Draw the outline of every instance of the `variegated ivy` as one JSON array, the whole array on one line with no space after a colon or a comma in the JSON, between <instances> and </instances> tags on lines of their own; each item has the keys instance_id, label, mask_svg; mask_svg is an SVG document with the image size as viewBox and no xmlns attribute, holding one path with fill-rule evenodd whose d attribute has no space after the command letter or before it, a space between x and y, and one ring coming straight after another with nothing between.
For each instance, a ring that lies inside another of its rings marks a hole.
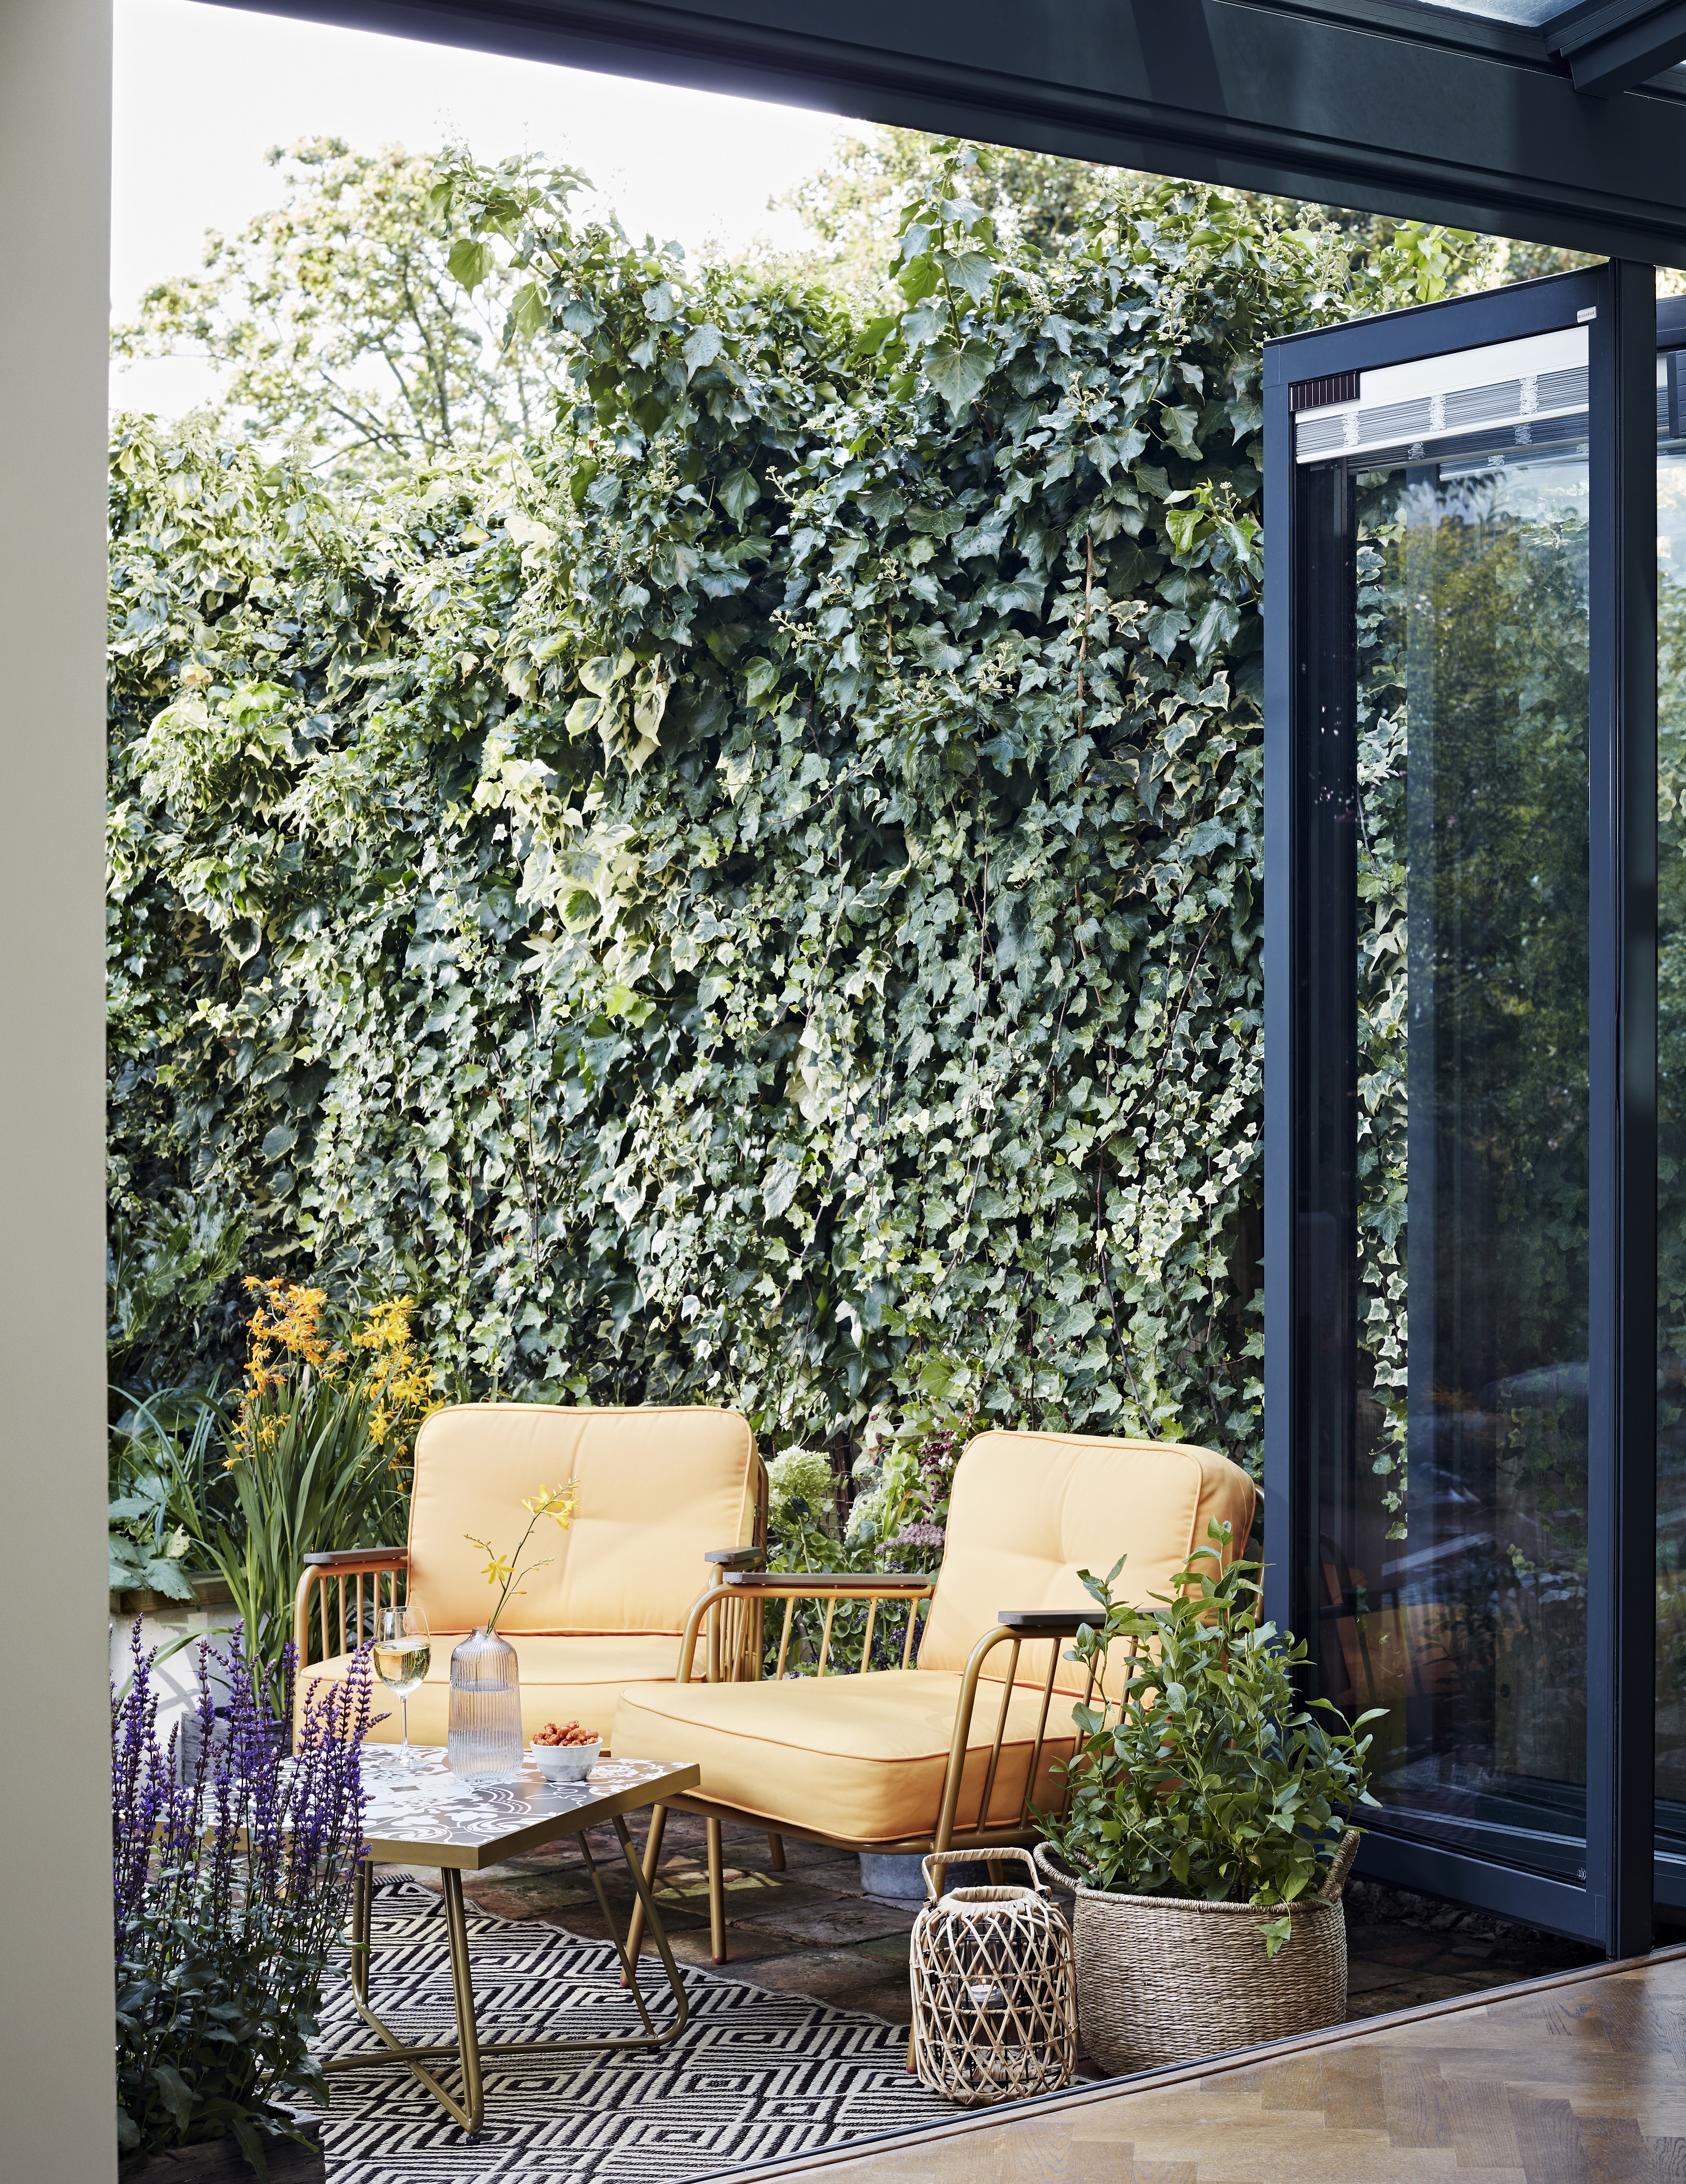
<instances>
[{"instance_id":1,"label":"variegated ivy","mask_svg":"<svg viewBox=\"0 0 1686 2184\"><path fill-rule=\"evenodd\" d=\"M521 454L456 462L360 501L197 435L123 426L113 472L112 1187L130 1216L184 1188L207 1211L245 1222L256 1263L416 1295L430 1350L471 1384L604 1401L716 1400L743 1405L771 1442L840 1445L869 1415L954 1396L1005 1420L1177 1435L1255 1454L1260 1061L1259 369L1266 335L1423 292L1433 237L1354 264L1339 231L1286 223L1212 191L1163 184L1120 200L1066 254L1012 264L965 192L971 153L956 152L904 230L900 315L859 328L827 298L679 263L569 220L566 180L442 164L434 203L465 278L506 254L526 276L516 317L561 326L576 358L553 437Z\"/></svg>"}]
</instances>

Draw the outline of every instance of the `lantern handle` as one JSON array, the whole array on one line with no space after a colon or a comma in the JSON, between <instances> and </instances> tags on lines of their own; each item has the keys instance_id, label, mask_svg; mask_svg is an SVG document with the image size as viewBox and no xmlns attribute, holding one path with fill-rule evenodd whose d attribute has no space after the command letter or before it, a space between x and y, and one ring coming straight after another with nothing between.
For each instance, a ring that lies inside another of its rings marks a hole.
<instances>
[{"instance_id":1,"label":"lantern handle","mask_svg":"<svg viewBox=\"0 0 1686 2184\"><path fill-rule=\"evenodd\" d=\"M938 1880L941 1869L951 1864L977 1864L985 1859L1015 1858L1022 1861L1029 1869L1032 1890L1039 1895L1046 1892L1031 1852L1018 1846L1001 1846L981 1852L976 1848L932 1852L921 1860L928 1901L936 1901L941 1892ZM932 1868L938 1869L938 1875L933 1875Z\"/></svg>"}]
</instances>

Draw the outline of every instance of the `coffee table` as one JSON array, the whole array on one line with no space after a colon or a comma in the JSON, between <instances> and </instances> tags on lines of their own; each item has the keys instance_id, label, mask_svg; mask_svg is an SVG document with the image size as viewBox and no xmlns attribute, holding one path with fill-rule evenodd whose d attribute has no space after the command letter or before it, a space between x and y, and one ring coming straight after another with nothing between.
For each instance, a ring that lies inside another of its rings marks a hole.
<instances>
[{"instance_id":1,"label":"coffee table","mask_svg":"<svg viewBox=\"0 0 1686 2184\"><path fill-rule=\"evenodd\" d=\"M391 1747L372 1747L363 1754L367 1854L359 1863L353 1896L350 1942L352 1997L359 2015L385 2042L385 2050L323 2058L325 2071L346 2071L389 2063L404 2064L465 2132L477 2133L484 2116L482 2062L488 2056L563 2056L657 2048L675 2041L687 2021L687 1999L652 1895L628 1834L625 1814L696 1788L701 1778L698 1765L604 1758L582 1784L552 1784L528 1760L518 1780L479 1786L452 1773L437 1747L412 1747L408 1767ZM461 1876L567 1836L576 1838L644 2031L614 2038L481 2042L476 2024ZM440 1870L458 2033L455 2043L403 2045L375 2012L369 2000L375 1864L429 1865ZM617 1930L584 1831L605 1823L612 1825L665 1971L674 2006L671 2019L658 2029L637 1982L637 1970ZM461 2074L461 2099L447 2091L432 2066L456 2064Z\"/></svg>"}]
</instances>

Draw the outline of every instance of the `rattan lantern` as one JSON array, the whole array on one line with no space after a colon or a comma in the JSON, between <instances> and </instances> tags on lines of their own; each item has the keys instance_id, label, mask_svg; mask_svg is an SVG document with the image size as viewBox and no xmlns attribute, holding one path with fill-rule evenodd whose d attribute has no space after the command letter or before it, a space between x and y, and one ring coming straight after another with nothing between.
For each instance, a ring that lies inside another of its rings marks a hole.
<instances>
[{"instance_id":1,"label":"rattan lantern","mask_svg":"<svg viewBox=\"0 0 1686 2184\"><path fill-rule=\"evenodd\" d=\"M977 1851L929 1856L923 1863L930 1900L919 1914L910 1939L913 2064L925 2086L959 2105L982 2105L1057 2090L1070 2082L1077 2059L1076 1987L1071 1930L1061 1912L1041 1886L1028 1852L1010 1848L990 1853L993 1858L1023 1861L1032 1884L964 1887L938 1896L938 1878L946 1864L976 1861Z\"/></svg>"}]
</instances>

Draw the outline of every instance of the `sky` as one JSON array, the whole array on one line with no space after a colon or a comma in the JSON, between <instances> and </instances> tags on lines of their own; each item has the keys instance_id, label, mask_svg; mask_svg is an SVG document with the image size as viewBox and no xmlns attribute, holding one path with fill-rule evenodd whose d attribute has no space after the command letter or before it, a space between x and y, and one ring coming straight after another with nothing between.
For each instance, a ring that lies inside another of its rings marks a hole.
<instances>
[{"instance_id":1,"label":"sky","mask_svg":"<svg viewBox=\"0 0 1686 2184\"><path fill-rule=\"evenodd\" d=\"M847 125L826 114L272 18L194 0L116 0L112 254L113 317L129 318L150 282L198 269L206 228L231 232L280 198L277 173L264 164L267 148L310 136L338 135L357 149L398 143L417 152L461 140L481 159L531 151L584 170L609 198L628 230L686 247L798 240L798 223L767 204L821 165ZM179 415L211 393L212 375L194 359L151 359L113 373L113 399L125 406Z\"/></svg>"}]
</instances>

